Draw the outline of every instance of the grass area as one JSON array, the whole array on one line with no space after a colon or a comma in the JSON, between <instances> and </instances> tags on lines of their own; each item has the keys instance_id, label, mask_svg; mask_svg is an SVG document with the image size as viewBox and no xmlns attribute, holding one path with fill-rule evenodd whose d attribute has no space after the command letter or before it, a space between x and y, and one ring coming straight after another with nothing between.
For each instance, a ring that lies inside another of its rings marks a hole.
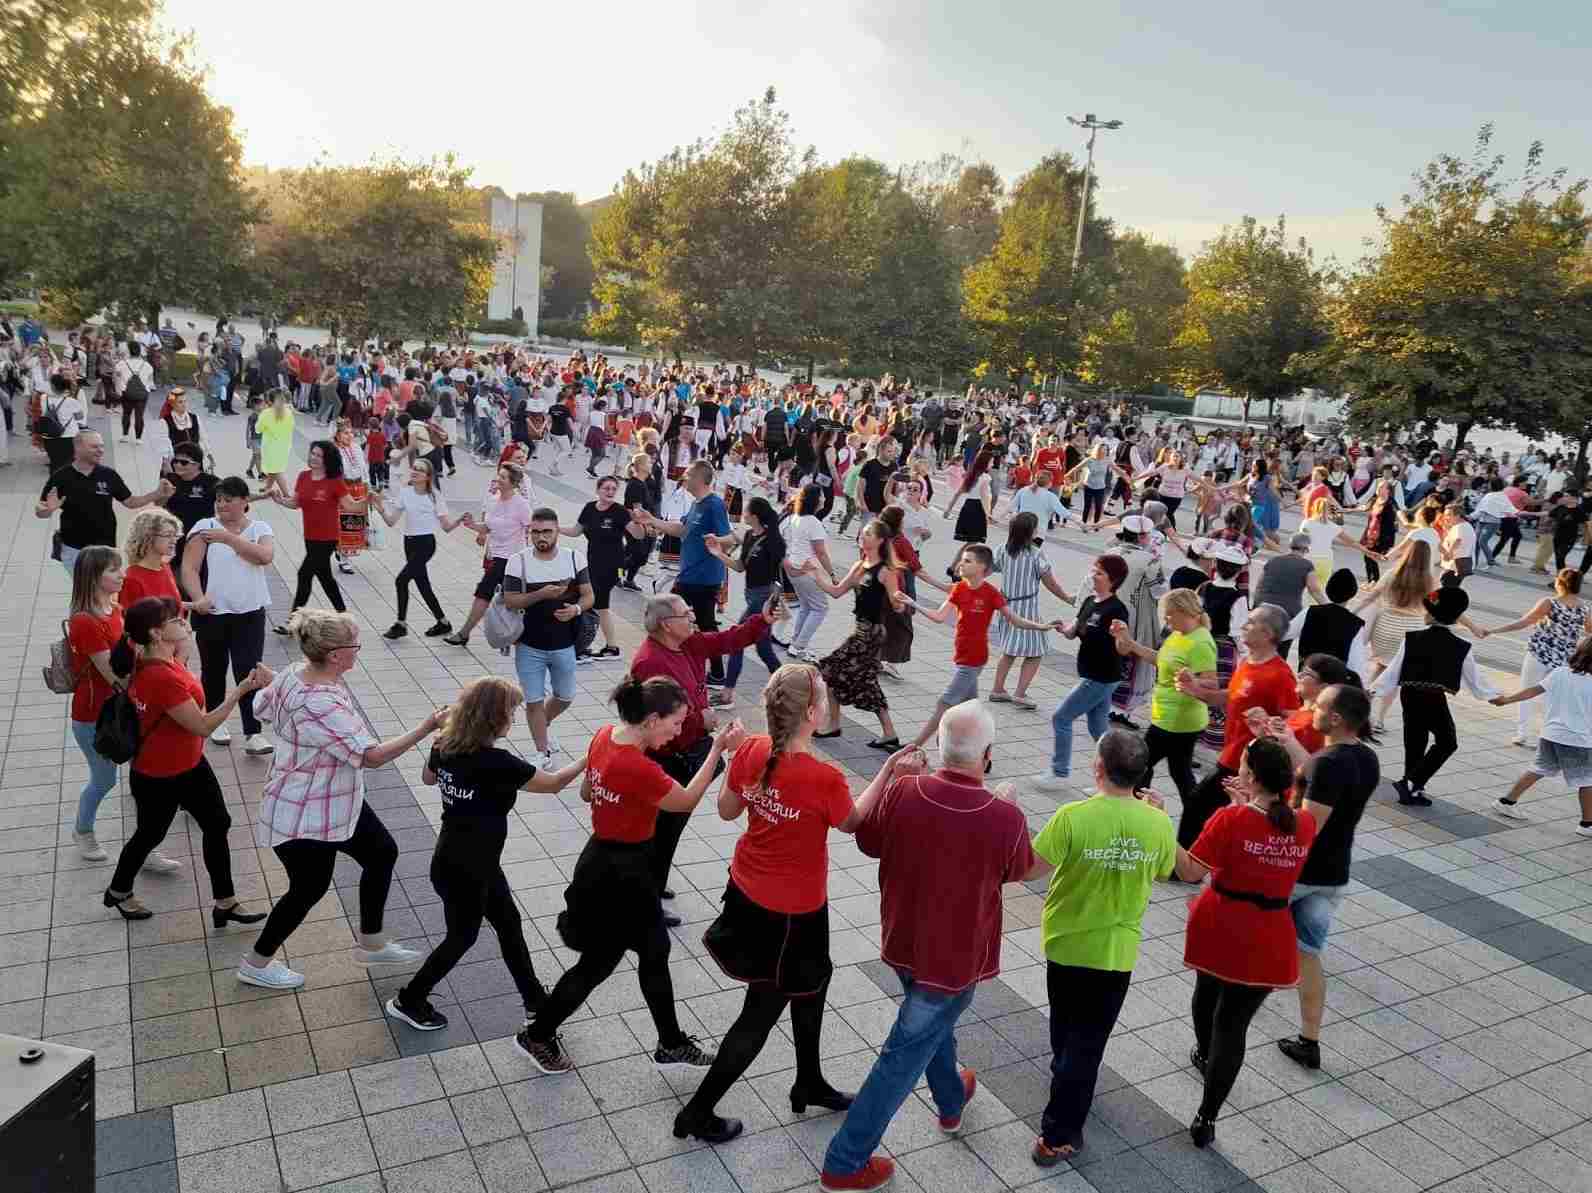
<instances>
[{"instance_id":1,"label":"grass area","mask_svg":"<svg viewBox=\"0 0 1592 1193\"><path fill-rule=\"evenodd\" d=\"M40 309L37 302L18 300L0 301L0 313L17 316L29 316L36 315Z\"/></svg>"}]
</instances>

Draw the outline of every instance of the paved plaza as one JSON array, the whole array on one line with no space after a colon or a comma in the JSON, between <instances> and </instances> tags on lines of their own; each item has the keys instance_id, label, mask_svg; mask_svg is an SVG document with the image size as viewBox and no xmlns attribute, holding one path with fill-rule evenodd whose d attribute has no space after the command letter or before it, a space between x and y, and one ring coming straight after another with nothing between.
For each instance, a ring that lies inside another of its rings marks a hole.
<instances>
[{"instance_id":1,"label":"paved plaza","mask_svg":"<svg viewBox=\"0 0 1592 1193\"><path fill-rule=\"evenodd\" d=\"M634 979L618 973L563 1030L576 1073L545 1077L511 1046L522 1009L489 930L435 995L449 1028L425 1035L383 1017L381 1004L403 980L403 970L364 970L350 956L357 870L340 860L335 887L287 943L287 961L307 978L296 994L240 986L233 971L253 929L211 930L196 834L181 815L163 850L187 863L176 876L140 876L139 894L158 914L128 925L99 902L111 864L82 862L69 835L85 767L67 732L67 700L47 692L39 675L66 611L67 576L46 558L50 524L31 514L45 471L42 456L13 439L12 466L0 470L0 852L0 1032L72 1043L97 1053L99 1193L422 1193L518 1193L554 1187L592 1193L767 1193L814 1186L836 1116L788 1112L794 1058L786 1022L719 1110L746 1120L746 1135L719 1148L673 1139L669 1127L694 1077L663 1076L651 1065L652 1027ZM1575 803L1558 781L1541 783L1522 801L1529 823L1499 820L1488 809L1530 757L1510 744L1515 714L1459 698L1460 752L1431 786L1432 809L1399 809L1385 784L1358 833L1353 880L1325 960L1330 980L1321 1072L1306 1072L1279 1054L1272 1041L1298 1029L1293 992L1272 995L1250 1031L1251 1050L1211 1149L1196 1152L1185 1133L1201 1089L1188 1064L1191 975L1181 967L1187 887L1159 888L1078 1163L1043 1173L1027 1157L1048 1086L1048 1011L1039 926L1044 884L1007 888L1001 977L982 986L958 1034L960 1053L982 1082L960 1139L943 1138L923 1090L907 1101L884 1139L899 1164L896 1188L942 1193L1028 1188L1107 1193L1415 1193L1589 1193L1592 1167L1592 841L1575 836ZM396 735L474 676L513 671L478 635L467 651L418 636L387 643L401 551L395 541L339 580L363 628L361 663L348 678L377 734ZM894 1020L899 983L879 959L878 871L847 836L830 841L833 977L823 1035L827 1079L854 1090ZM700 938L714 915L740 825L722 823L705 799L677 853L674 983L684 1025L711 1045L738 1013L743 991L704 956ZM574 785L560 797L521 795L504 858L540 979L550 985L571 958L551 926L590 824ZM386 924L421 949L441 938L441 907L426 875L441 807L416 750L368 777L369 797L403 850ZM1014 779L1035 830L1058 804L1020 782L1048 765L1051 710L1074 677L1071 643L1051 655L1032 691L1038 713L1000 705L994 779ZM258 911L286 887L281 866L250 835L268 762L244 756L239 734L231 748L206 746L228 796L239 898ZM903 735L929 715L949 667L950 632L919 620L913 660L886 690ZM580 668L580 696L554 729L567 759L610 717L604 702L623 662ZM1472 613L1485 626L1513 618L1541 593L1522 567L1471 579ZM457 624L481 564L462 531L444 541L432 574ZM849 717L827 752L861 787L878 766L873 717ZM276 526L276 616L284 616L302 545L298 514L268 504L255 511ZM581 457L555 478L533 463L537 494L571 520L590 492ZM107 459L138 493L155 484L153 449L110 441ZM1071 591L1103 542L1059 532L1050 551ZM223 473L243 469L242 418L205 420ZM98 835L113 856L134 819L124 784L101 807ZM1519 635L1483 642L1480 656L1511 691L1523 641ZM616 590L613 603L626 653L641 641L641 597ZM737 710L755 727L764 667L749 655ZM476 503L487 473L464 461L447 494ZM827 650L851 627L850 600L835 603L817 642ZM1401 774L1397 709L1379 751L1386 778ZM949 522L925 552L927 566L943 568L949 555ZM1090 740L1078 732L1073 774L1084 782ZM268 634L268 664L288 663L280 638Z\"/></svg>"}]
</instances>

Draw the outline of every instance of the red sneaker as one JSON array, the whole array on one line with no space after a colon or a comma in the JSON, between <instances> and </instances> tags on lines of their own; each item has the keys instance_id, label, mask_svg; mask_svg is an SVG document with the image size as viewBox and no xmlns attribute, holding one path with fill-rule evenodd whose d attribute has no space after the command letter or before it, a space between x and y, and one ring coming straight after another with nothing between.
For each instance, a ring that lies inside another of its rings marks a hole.
<instances>
[{"instance_id":1,"label":"red sneaker","mask_svg":"<svg viewBox=\"0 0 1592 1193\"><path fill-rule=\"evenodd\" d=\"M823 1171L820 1180L820 1187L828 1193L847 1193L881 1189L893 1180L895 1166L892 1160L875 1155L856 1173L841 1175Z\"/></svg>"},{"instance_id":2,"label":"red sneaker","mask_svg":"<svg viewBox=\"0 0 1592 1193\"><path fill-rule=\"evenodd\" d=\"M965 1096L963 1108L953 1117L941 1116L938 1121L940 1130L947 1135L956 1135L961 1129L967 1104L972 1100L977 1088L976 1074L972 1069L964 1067L960 1070Z\"/></svg>"}]
</instances>

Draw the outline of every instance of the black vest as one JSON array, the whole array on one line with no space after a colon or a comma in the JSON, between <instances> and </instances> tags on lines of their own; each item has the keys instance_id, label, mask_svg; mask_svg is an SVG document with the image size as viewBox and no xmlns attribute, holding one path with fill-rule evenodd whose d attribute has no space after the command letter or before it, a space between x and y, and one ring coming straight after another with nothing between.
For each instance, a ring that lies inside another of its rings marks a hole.
<instances>
[{"instance_id":1,"label":"black vest","mask_svg":"<svg viewBox=\"0 0 1592 1193\"><path fill-rule=\"evenodd\" d=\"M1211 621L1211 632L1214 637L1231 637L1231 610L1236 601L1243 595L1236 587L1220 586L1207 582L1198 590L1202 605Z\"/></svg>"},{"instance_id":2,"label":"black vest","mask_svg":"<svg viewBox=\"0 0 1592 1193\"><path fill-rule=\"evenodd\" d=\"M1400 679L1400 687L1412 686L1432 690L1441 689L1452 695L1459 693L1464 662L1470 649L1470 643L1458 637L1448 627L1435 625L1405 635L1404 656Z\"/></svg>"},{"instance_id":3,"label":"black vest","mask_svg":"<svg viewBox=\"0 0 1592 1193\"><path fill-rule=\"evenodd\" d=\"M1298 657L1301 667L1308 656L1315 653L1328 654L1347 664L1351 645L1365 624L1362 619L1343 606L1334 604L1312 606L1306 613L1298 640Z\"/></svg>"}]
</instances>

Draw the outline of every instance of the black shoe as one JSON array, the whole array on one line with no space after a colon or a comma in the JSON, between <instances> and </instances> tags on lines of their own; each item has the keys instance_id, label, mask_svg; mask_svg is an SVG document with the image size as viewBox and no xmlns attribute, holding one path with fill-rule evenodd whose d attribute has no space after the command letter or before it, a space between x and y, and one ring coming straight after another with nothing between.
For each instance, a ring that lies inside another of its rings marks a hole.
<instances>
[{"instance_id":1,"label":"black shoe","mask_svg":"<svg viewBox=\"0 0 1592 1193\"><path fill-rule=\"evenodd\" d=\"M671 888L664 888L660 893L660 898L666 900L671 900L676 897L676 893Z\"/></svg>"},{"instance_id":2,"label":"black shoe","mask_svg":"<svg viewBox=\"0 0 1592 1193\"><path fill-rule=\"evenodd\" d=\"M1214 1140L1216 1133L1215 1120L1197 1113L1189 1128L1190 1136L1196 1148L1204 1149Z\"/></svg>"},{"instance_id":3,"label":"black shoe","mask_svg":"<svg viewBox=\"0 0 1592 1193\"><path fill-rule=\"evenodd\" d=\"M1204 1077L1207 1067L1207 1059L1199 1050L1197 1045L1190 1048L1189 1057L1191 1065Z\"/></svg>"},{"instance_id":4,"label":"black shoe","mask_svg":"<svg viewBox=\"0 0 1592 1193\"><path fill-rule=\"evenodd\" d=\"M770 633L769 640L775 645L783 649L788 649L790 645L789 641L780 639L776 636Z\"/></svg>"},{"instance_id":5,"label":"black shoe","mask_svg":"<svg viewBox=\"0 0 1592 1193\"><path fill-rule=\"evenodd\" d=\"M814 739L833 739L841 737L843 732L840 728L830 732L814 732L812 735Z\"/></svg>"},{"instance_id":6,"label":"black shoe","mask_svg":"<svg viewBox=\"0 0 1592 1193\"><path fill-rule=\"evenodd\" d=\"M1131 730L1137 731L1139 728L1135 722L1130 718L1124 714L1114 711L1109 714L1110 722Z\"/></svg>"},{"instance_id":7,"label":"black shoe","mask_svg":"<svg viewBox=\"0 0 1592 1193\"><path fill-rule=\"evenodd\" d=\"M577 665L589 665L596 661L596 655L588 651L576 653L576 660Z\"/></svg>"},{"instance_id":8,"label":"black shoe","mask_svg":"<svg viewBox=\"0 0 1592 1193\"><path fill-rule=\"evenodd\" d=\"M619 587L631 591L639 593L643 591L639 585L632 580L627 579L620 582Z\"/></svg>"},{"instance_id":9,"label":"black shoe","mask_svg":"<svg viewBox=\"0 0 1592 1193\"><path fill-rule=\"evenodd\" d=\"M407 628L403 622L396 622L382 635L385 639L392 640L396 640L407 636L408 632Z\"/></svg>"},{"instance_id":10,"label":"black shoe","mask_svg":"<svg viewBox=\"0 0 1592 1193\"><path fill-rule=\"evenodd\" d=\"M710 688L723 688L727 686L726 678L722 675L718 676L709 675L706 680L706 686Z\"/></svg>"},{"instance_id":11,"label":"black shoe","mask_svg":"<svg viewBox=\"0 0 1592 1193\"><path fill-rule=\"evenodd\" d=\"M679 1068L707 1069L711 1067L715 1058L714 1053L706 1051L699 1046L696 1037L687 1035L678 1045L667 1048L659 1046L654 1053L654 1065L660 1069Z\"/></svg>"},{"instance_id":12,"label":"black shoe","mask_svg":"<svg viewBox=\"0 0 1592 1193\"><path fill-rule=\"evenodd\" d=\"M385 1009L389 1015L402 1021L418 1031L434 1031L444 1029L448 1023L446 1016L436 1010L428 1000L418 1008L414 1008L401 1001L401 992L385 1002Z\"/></svg>"},{"instance_id":13,"label":"black shoe","mask_svg":"<svg viewBox=\"0 0 1592 1193\"><path fill-rule=\"evenodd\" d=\"M897 736L886 739L877 739L871 740L867 743L868 747L892 753L902 748Z\"/></svg>"},{"instance_id":14,"label":"black shoe","mask_svg":"<svg viewBox=\"0 0 1592 1193\"><path fill-rule=\"evenodd\" d=\"M671 912L663 912L662 917L663 924L667 928L673 928L683 926L683 919L678 915Z\"/></svg>"},{"instance_id":15,"label":"black shoe","mask_svg":"<svg viewBox=\"0 0 1592 1193\"><path fill-rule=\"evenodd\" d=\"M557 1034L545 1042L532 1039L527 1024L514 1037L516 1048L530 1059L542 1072L552 1075L564 1074L573 1071L574 1066L563 1049L561 1037Z\"/></svg>"},{"instance_id":16,"label":"black shoe","mask_svg":"<svg viewBox=\"0 0 1592 1193\"><path fill-rule=\"evenodd\" d=\"M1420 806L1427 807L1432 806L1432 801L1422 793L1412 791L1407 779L1402 778L1392 783L1400 805L1409 806Z\"/></svg>"},{"instance_id":17,"label":"black shoe","mask_svg":"<svg viewBox=\"0 0 1592 1193\"><path fill-rule=\"evenodd\" d=\"M1310 1070L1319 1070L1321 1066L1320 1046L1318 1041L1300 1036L1279 1040L1276 1045L1284 1055Z\"/></svg>"},{"instance_id":18,"label":"black shoe","mask_svg":"<svg viewBox=\"0 0 1592 1193\"><path fill-rule=\"evenodd\" d=\"M286 636L291 632L285 624L273 626L273 632L279 635Z\"/></svg>"},{"instance_id":19,"label":"black shoe","mask_svg":"<svg viewBox=\"0 0 1592 1193\"><path fill-rule=\"evenodd\" d=\"M847 1110L853 1102L855 1095L835 1090L826 1083L815 1086L805 1087L799 1084L792 1087L790 1094L791 1111L796 1114L804 1114L810 1105L837 1112Z\"/></svg>"},{"instance_id":20,"label":"black shoe","mask_svg":"<svg viewBox=\"0 0 1592 1193\"><path fill-rule=\"evenodd\" d=\"M267 913L244 913L236 906L229 908L212 907L212 922L217 929L225 927L230 921L241 924L252 924L261 922L267 918Z\"/></svg>"},{"instance_id":21,"label":"black shoe","mask_svg":"<svg viewBox=\"0 0 1592 1193\"><path fill-rule=\"evenodd\" d=\"M694 1137L710 1144L726 1143L742 1134L743 1126L741 1120L721 1117L713 1114L698 1118L689 1118L683 1109L674 1120L673 1133L676 1138Z\"/></svg>"},{"instance_id":22,"label":"black shoe","mask_svg":"<svg viewBox=\"0 0 1592 1193\"><path fill-rule=\"evenodd\" d=\"M123 897L114 897L107 888L103 897L104 906L116 909L124 920L146 920L152 918L154 913L136 900L131 892Z\"/></svg>"},{"instance_id":23,"label":"black shoe","mask_svg":"<svg viewBox=\"0 0 1592 1193\"><path fill-rule=\"evenodd\" d=\"M424 635L428 637L438 637L451 633L453 628L450 622L445 619L437 622L431 627L424 631Z\"/></svg>"},{"instance_id":24,"label":"black shoe","mask_svg":"<svg viewBox=\"0 0 1592 1193\"><path fill-rule=\"evenodd\" d=\"M599 659L614 658L622 657L622 651L617 646L611 645L607 645L600 650L594 653L594 657Z\"/></svg>"},{"instance_id":25,"label":"black shoe","mask_svg":"<svg viewBox=\"0 0 1592 1193\"><path fill-rule=\"evenodd\" d=\"M448 644L463 647L469 645L469 637L460 633L455 633L444 636L442 640Z\"/></svg>"}]
</instances>

